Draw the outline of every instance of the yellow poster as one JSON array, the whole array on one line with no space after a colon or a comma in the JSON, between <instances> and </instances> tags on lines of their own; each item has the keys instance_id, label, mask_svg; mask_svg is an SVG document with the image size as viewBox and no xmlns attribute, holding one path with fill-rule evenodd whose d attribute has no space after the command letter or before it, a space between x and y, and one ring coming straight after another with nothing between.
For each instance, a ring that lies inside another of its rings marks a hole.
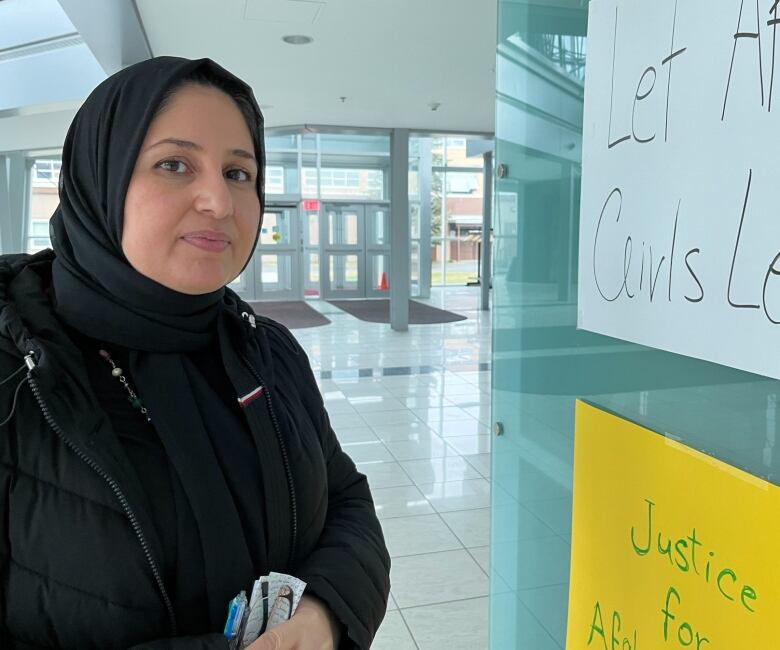
<instances>
[{"instance_id":1,"label":"yellow poster","mask_svg":"<svg viewBox=\"0 0 780 650\"><path fill-rule=\"evenodd\" d=\"M780 489L731 466L639 426L578 401L576 419L571 576L566 650L657 650L683 648L695 650L743 650L780 648Z\"/></svg>"}]
</instances>

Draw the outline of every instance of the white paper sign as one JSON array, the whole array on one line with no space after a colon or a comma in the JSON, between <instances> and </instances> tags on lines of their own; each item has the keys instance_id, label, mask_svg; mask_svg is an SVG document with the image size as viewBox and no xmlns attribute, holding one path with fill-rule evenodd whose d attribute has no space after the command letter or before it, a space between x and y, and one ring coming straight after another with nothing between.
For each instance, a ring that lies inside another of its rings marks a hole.
<instances>
[{"instance_id":1,"label":"white paper sign","mask_svg":"<svg viewBox=\"0 0 780 650\"><path fill-rule=\"evenodd\" d=\"M780 379L780 28L780 7L772 0L591 0L589 12L579 269L579 327L588 330Z\"/></svg>"}]
</instances>

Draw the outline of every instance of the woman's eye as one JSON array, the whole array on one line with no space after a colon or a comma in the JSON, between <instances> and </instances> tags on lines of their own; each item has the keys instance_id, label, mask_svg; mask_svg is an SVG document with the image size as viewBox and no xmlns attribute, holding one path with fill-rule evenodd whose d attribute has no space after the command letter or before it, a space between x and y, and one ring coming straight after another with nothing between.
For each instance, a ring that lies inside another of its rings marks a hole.
<instances>
[{"instance_id":1,"label":"woman's eye","mask_svg":"<svg viewBox=\"0 0 780 650\"><path fill-rule=\"evenodd\" d=\"M166 160L159 163L158 167L167 171L178 173L184 173L187 171L187 167L185 163L181 161L175 160Z\"/></svg>"},{"instance_id":2,"label":"woman's eye","mask_svg":"<svg viewBox=\"0 0 780 650\"><path fill-rule=\"evenodd\" d=\"M235 180L241 182L246 182L251 180L251 175L244 170L240 169L232 169L227 172L227 176L232 180Z\"/></svg>"}]
</instances>

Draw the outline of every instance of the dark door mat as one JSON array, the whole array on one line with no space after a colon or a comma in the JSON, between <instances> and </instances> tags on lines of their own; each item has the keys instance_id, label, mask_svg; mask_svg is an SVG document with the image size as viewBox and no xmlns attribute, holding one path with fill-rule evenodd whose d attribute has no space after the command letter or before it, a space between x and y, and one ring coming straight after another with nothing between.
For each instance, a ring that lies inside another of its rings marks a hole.
<instances>
[{"instance_id":1,"label":"dark door mat","mask_svg":"<svg viewBox=\"0 0 780 650\"><path fill-rule=\"evenodd\" d=\"M274 320L284 325L290 329L299 329L323 326L332 323L329 319L303 301L257 301L249 303L256 313Z\"/></svg>"},{"instance_id":2,"label":"dark door mat","mask_svg":"<svg viewBox=\"0 0 780 650\"><path fill-rule=\"evenodd\" d=\"M390 323L390 299L362 299L360 300L329 300L328 302L357 318L366 322ZM440 309L409 299L409 324L434 324L447 323L466 320L466 316Z\"/></svg>"}]
</instances>

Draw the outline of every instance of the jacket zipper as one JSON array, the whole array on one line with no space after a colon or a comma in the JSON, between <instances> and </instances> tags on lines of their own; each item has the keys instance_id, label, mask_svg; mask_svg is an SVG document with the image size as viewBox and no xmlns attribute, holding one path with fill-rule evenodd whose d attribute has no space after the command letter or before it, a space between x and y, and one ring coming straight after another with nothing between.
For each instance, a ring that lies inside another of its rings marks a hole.
<instances>
[{"instance_id":1,"label":"jacket zipper","mask_svg":"<svg viewBox=\"0 0 780 650\"><path fill-rule=\"evenodd\" d=\"M262 388L263 392L281 453L286 476L289 495L290 499L292 520L291 521L291 536L292 540L288 563L292 567L296 551L298 527L297 514L297 501L295 487L292 474L287 447L283 437L281 431L275 411L270 393L263 379L247 359L246 357L242 356L242 361Z\"/></svg>"},{"instance_id":2,"label":"jacket zipper","mask_svg":"<svg viewBox=\"0 0 780 650\"><path fill-rule=\"evenodd\" d=\"M67 436L55 421L43 399L36 381L32 376L31 372L36 366L33 351L25 357L25 362L28 368L27 379L44 417L49 425L63 442L69 448L107 483L117 498L130 522L134 532L141 546L160 592L170 619L172 636L176 636L177 632L176 616L158 567L151 553L150 547L145 535L127 499L118 483L91 458L87 455L74 443Z\"/></svg>"}]
</instances>

